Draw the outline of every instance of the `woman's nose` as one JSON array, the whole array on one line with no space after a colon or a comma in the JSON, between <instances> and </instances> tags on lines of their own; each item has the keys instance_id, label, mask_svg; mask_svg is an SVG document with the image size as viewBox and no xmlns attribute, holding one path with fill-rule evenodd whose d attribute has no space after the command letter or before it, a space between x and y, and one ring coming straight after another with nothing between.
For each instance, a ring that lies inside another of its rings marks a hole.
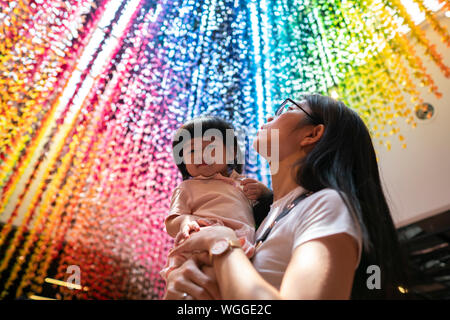
<instances>
[{"instance_id":1,"label":"woman's nose","mask_svg":"<svg viewBox=\"0 0 450 320\"><path fill-rule=\"evenodd\" d=\"M269 122L273 120L274 118L274 116L270 116L267 118L267 122Z\"/></svg>"}]
</instances>

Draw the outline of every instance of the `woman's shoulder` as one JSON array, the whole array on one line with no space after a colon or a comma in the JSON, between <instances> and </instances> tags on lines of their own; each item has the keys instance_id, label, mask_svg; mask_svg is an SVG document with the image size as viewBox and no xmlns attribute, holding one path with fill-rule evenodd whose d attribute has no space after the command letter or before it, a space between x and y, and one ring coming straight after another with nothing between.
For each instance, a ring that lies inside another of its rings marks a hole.
<instances>
[{"instance_id":1,"label":"woman's shoulder","mask_svg":"<svg viewBox=\"0 0 450 320\"><path fill-rule=\"evenodd\" d=\"M292 221L293 232L298 235L296 242L297 245L305 241L312 239L339 233L346 233L352 236L357 240L359 248L359 256L361 252L362 242L362 234L357 219L352 213L351 209L346 205L346 195L341 191L330 188L326 188L315 192L307 198L309 199L298 212L297 219Z\"/></svg>"},{"instance_id":2,"label":"woman's shoulder","mask_svg":"<svg viewBox=\"0 0 450 320\"><path fill-rule=\"evenodd\" d=\"M343 193L335 189L329 188L325 188L315 192L311 195L311 198L320 199L320 200L339 201L343 201L340 194L342 194Z\"/></svg>"},{"instance_id":3,"label":"woman's shoulder","mask_svg":"<svg viewBox=\"0 0 450 320\"><path fill-rule=\"evenodd\" d=\"M357 222L351 210L347 205L346 197L344 193L338 190L329 188L325 188L310 195L307 201L301 202L297 210L297 216L296 225L312 226L310 225L322 226L327 229L330 226L338 226L353 229L353 223Z\"/></svg>"},{"instance_id":4,"label":"woman's shoulder","mask_svg":"<svg viewBox=\"0 0 450 320\"><path fill-rule=\"evenodd\" d=\"M320 208L335 211L335 209L339 209L339 211L346 208L343 198L345 195L341 192L335 189L329 188L325 188L315 192L308 197L308 201L305 201L307 205L303 208L307 210L310 209L316 209Z\"/></svg>"}]
</instances>

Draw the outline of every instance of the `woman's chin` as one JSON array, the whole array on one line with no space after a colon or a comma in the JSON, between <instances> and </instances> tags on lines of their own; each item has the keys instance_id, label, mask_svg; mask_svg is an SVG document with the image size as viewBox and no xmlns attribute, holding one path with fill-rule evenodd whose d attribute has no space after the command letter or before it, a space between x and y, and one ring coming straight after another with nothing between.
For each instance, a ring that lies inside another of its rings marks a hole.
<instances>
[{"instance_id":1,"label":"woman's chin","mask_svg":"<svg viewBox=\"0 0 450 320\"><path fill-rule=\"evenodd\" d=\"M262 157L267 160L269 160L271 157L271 151L269 147L271 142L266 139L261 139L257 137L253 142L252 146L255 151Z\"/></svg>"},{"instance_id":2,"label":"woman's chin","mask_svg":"<svg viewBox=\"0 0 450 320\"><path fill-rule=\"evenodd\" d=\"M253 141L253 142L252 146L255 151L259 154L262 155L261 152L262 148L260 147L267 142L263 141L258 137L256 137Z\"/></svg>"}]
</instances>

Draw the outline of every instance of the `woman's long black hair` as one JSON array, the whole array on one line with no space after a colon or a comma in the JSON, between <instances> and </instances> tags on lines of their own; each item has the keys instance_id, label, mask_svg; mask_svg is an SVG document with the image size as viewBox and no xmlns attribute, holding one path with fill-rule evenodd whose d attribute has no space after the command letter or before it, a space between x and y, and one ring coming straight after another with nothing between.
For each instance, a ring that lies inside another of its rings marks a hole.
<instances>
[{"instance_id":1,"label":"woman's long black hair","mask_svg":"<svg viewBox=\"0 0 450 320\"><path fill-rule=\"evenodd\" d=\"M313 118L319 120L325 127L323 135L311 151L295 165L297 169L296 178L297 183L306 189L312 191L318 191L325 188L330 188L338 191L349 210L355 214L361 228L363 237L363 250L360 264L355 274L351 299L383 299L402 298L398 286L406 286L406 263L400 248L397 234L383 190L380 179L376 156L369 131L359 115L344 104L329 97L317 94L308 94L302 96L310 108ZM381 289L368 289L367 280L373 273L366 270L369 265L378 265L381 272ZM314 124L311 119L305 116L304 121Z\"/></svg>"}]
</instances>

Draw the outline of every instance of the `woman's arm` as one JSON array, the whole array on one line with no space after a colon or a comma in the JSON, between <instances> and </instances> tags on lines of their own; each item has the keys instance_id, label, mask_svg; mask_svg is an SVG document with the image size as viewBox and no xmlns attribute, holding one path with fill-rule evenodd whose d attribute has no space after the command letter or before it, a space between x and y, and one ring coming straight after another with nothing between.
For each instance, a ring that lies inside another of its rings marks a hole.
<instances>
[{"instance_id":1,"label":"woman's arm","mask_svg":"<svg viewBox=\"0 0 450 320\"><path fill-rule=\"evenodd\" d=\"M227 299L346 299L350 297L355 267L357 260L357 243L352 237L343 233L341 233L309 241L297 247L294 252L283 279L280 290L276 289L261 277L241 249L232 249L222 256L213 258L213 263L222 298ZM208 227L193 235L176 250L192 251L191 248L209 250L214 242L222 238L237 239L231 229L223 227Z\"/></svg>"},{"instance_id":2,"label":"woman's arm","mask_svg":"<svg viewBox=\"0 0 450 320\"><path fill-rule=\"evenodd\" d=\"M262 278L245 255L242 250L232 250L227 254L214 259L214 267L221 294L224 299L346 299L350 298L355 267L357 260L357 243L351 236L342 233L306 242L295 249L285 274L279 291Z\"/></svg>"},{"instance_id":3,"label":"woman's arm","mask_svg":"<svg viewBox=\"0 0 450 320\"><path fill-rule=\"evenodd\" d=\"M242 249L234 249L219 257L214 258L213 263L214 268L218 285L221 295L224 299L255 300L271 300L280 299L281 297L278 291L260 276L247 257Z\"/></svg>"},{"instance_id":4,"label":"woman's arm","mask_svg":"<svg viewBox=\"0 0 450 320\"><path fill-rule=\"evenodd\" d=\"M293 255L283 278L280 290L283 298L288 299L348 299L350 298L356 264L358 257L358 248L357 241L352 237L345 233L340 233L308 241L294 249Z\"/></svg>"}]
</instances>

